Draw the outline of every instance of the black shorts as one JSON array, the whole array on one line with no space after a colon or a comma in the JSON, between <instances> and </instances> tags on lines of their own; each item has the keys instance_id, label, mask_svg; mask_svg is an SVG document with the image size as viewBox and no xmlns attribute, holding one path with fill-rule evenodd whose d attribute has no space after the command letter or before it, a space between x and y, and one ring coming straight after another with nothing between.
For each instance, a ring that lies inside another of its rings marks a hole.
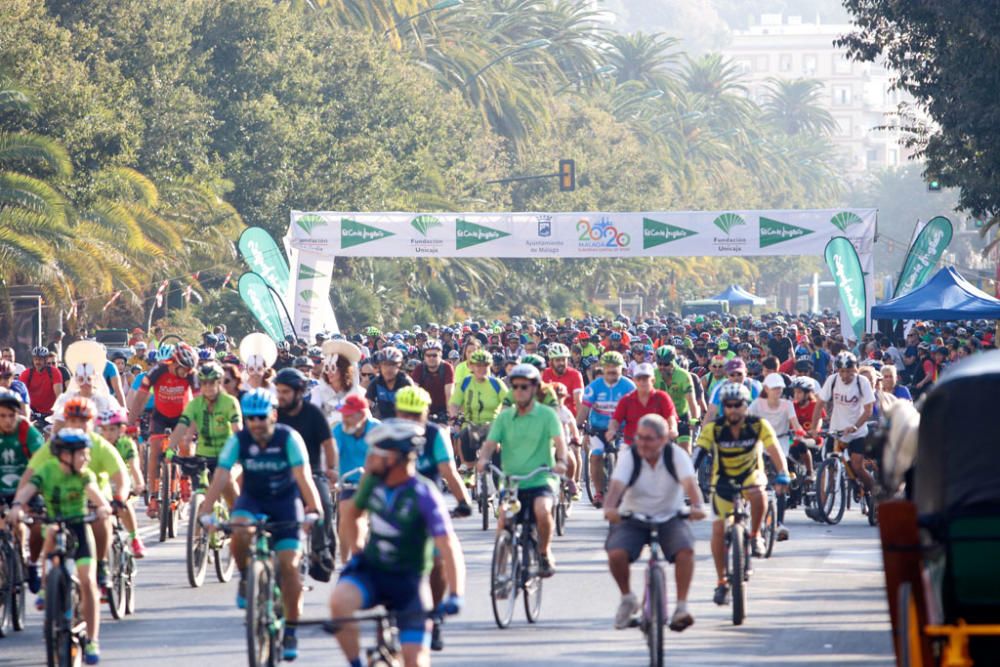
<instances>
[{"instance_id":1,"label":"black shorts","mask_svg":"<svg viewBox=\"0 0 1000 667\"><path fill-rule=\"evenodd\" d=\"M83 565L93 561L96 550L92 531L90 525L81 521L69 522L65 524L66 533L67 557L75 560L78 564ZM55 525L51 524L46 526L46 531L55 530Z\"/></svg>"},{"instance_id":2,"label":"black shorts","mask_svg":"<svg viewBox=\"0 0 1000 667\"><path fill-rule=\"evenodd\" d=\"M629 562L635 562L640 556L649 536L650 529L642 522L632 518L626 518L617 524L611 525L605 545L606 551L623 550L628 554ZM665 559L672 563L679 552L685 549L694 549L695 538L688 522L680 517L675 517L658 525L659 544Z\"/></svg>"},{"instance_id":3,"label":"black shorts","mask_svg":"<svg viewBox=\"0 0 1000 667\"><path fill-rule=\"evenodd\" d=\"M521 504L521 519L530 522L534 522L534 513L533 509L535 499L540 498L555 498L552 489L547 485L528 489L518 490L518 499Z\"/></svg>"},{"instance_id":4,"label":"black shorts","mask_svg":"<svg viewBox=\"0 0 1000 667\"><path fill-rule=\"evenodd\" d=\"M466 462L475 462L478 456L478 450L485 441L490 429L490 424L478 425L466 424L460 432L460 443L462 454Z\"/></svg>"},{"instance_id":5,"label":"black shorts","mask_svg":"<svg viewBox=\"0 0 1000 667\"><path fill-rule=\"evenodd\" d=\"M865 445L866 437L859 437L849 441L839 441L837 447L837 451L842 451L846 448L850 455L856 455L865 456Z\"/></svg>"},{"instance_id":6,"label":"black shorts","mask_svg":"<svg viewBox=\"0 0 1000 667\"><path fill-rule=\"evenodd\" d=\"M180 417L166 417L154 409L151 414L150 421L150 435L160 435L165 433L166 429L175 429L178 423Z\"/></svg>"}]
</instances>

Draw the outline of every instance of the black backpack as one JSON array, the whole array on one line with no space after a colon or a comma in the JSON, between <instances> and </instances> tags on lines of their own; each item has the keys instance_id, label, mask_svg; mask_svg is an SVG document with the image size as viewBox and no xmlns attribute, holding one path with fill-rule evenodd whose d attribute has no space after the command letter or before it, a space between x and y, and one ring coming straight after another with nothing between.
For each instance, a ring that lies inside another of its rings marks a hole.
<instances>
[{"instance_id":1,"label":"black backpack","mask_svg":"<svg viewBox=\"0 0 1000 667\"><path fill-rule=\"evenodd\" d=\"M631 488L637 480L641 470L641 462L637 447L633 445L629 449L633 462L633 469L627 484L627 488ZM663 462L669 474L675 481L679 481L675 470L672 453L673 449L671 444L667 444L663 449Z\"/></svg>"}]
</instances>

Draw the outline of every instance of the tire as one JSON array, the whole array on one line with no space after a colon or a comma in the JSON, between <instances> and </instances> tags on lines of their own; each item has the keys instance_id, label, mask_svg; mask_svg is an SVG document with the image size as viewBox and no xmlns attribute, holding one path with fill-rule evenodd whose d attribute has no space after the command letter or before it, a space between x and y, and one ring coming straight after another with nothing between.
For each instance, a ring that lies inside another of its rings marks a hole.
<instances>
[{"instance_id":1,"label":"tire","mask_svg":"<svg viewBox=\"0 0 1000 667\"><path fill-rule=\"evenodd\" d=\"M648 594L648 625L646 632L651 667L662 667L664 663L664 630L666 623L664 593L666 584L662 567L656 566L649 569Z\"/></svg>"},{"instance_id":2,"label":"tire","mask_svg":"<svg viewBox=\"0 0 1000 667\"><path fill-rule=\"evenodd\" d=\"M589 448L585 448L582 452L581 450L582 470L581 480L587 494L588 500L592 505L593 502L593 492L590 480L590 465Z\"/></svg>"},{"instance_id":3,"label":"tire","mask_svg":"<svg viewBox=\"0 0 1000 667\"><path fill-rule=\"evenodd\" d=\"M249 665L253 667L263 667L272 664L270 626L272 621L269 611L272 601L274 586L270 569L265 563L256 560L252 563L246 586L246 634Z\"/></svg>"},{"instance_id":4,"label":"tire","mask_svg":"<svg viewBox=\"0 0 1000 667\"><path fill-rule=\"evenodd\" d=\"M540 555L536 537L533 536L522 544L523 558L523 597L525 614L529 623L536 623L540 616L542 601L542 584L543 580L538 574L540 566Z\"/></svg>"},{"instance_id":5,"label":"tire","mask_svg":"<svg viewBox=\"0 0 1000 667\"><path fill-rule=\"evenodd\" d=\"M13 553L10 543L5 540L0 543L0 638L8 636L11 632L12 620L14 613L14 581L15 573L12 569Z\"/></svg>"},{"instance_id":6,"label":"tire","mask_svg":"<svg viewBox=\"0 0 1000 667\"><path fill-rule=\"evenodd\" d=\"M136 566L134 557L129 555L126 560L126 579L127 583L126 590L126 614L131 615L135 614L136 608Z\"/></svg>"},{"instance_id":7,"label":"tire","mask_svg":"<svg viewBox=\"0 0 1000 667\"><path fill-rule=\"evenodd\" d=\"M846 509L847 493L847 484L842 463L837 458L828 458L822 464L817 474L817 507L824 520L831 525L835 525L840 522Z\"/></svg>"},{"instance_id":8,"label":"tire","mask_svg":"<svg viewBox=\"0 0 1000 667\"><path fill-rule=\"evenodd\" d=\"M744 532L742 528L734 526L729 528L728 539L729 543L730 571L728 579L731 588L732 604L732 616L733 624L737 626L741 625L746 617L747 585L745 578Z\"/></svg>"},{"instance_id":9,"label":"tire","mask_svg":"<svg viewBox=\"0 0 1000 667\"><path fill-rule=\"evenodd\" d=\"M161 461L160 477L159 504L159 542L165 542L169 535L169 526L171 510L170 509L170 497L171 467L165 459Z\"/></svg>"},{"instance_id":10,"label":"tire","mask_svg":"<svg viewBox=\"0 0 1000 667\"><path fill-rule=\"evenodd\" d=\"M604 482L602 492L602 494L606 495L609 487L613 472L617 463L617 452L608 452L604 458Z\"/></svg>"},{"instance_id":11,"label":"tire","mask_svg":"<svg viewBox=\"0 0 1000 667\"><path fill-rule=\"evenodd\" d=\"M513 544L510 530L504 530L497 536L494 546L491 567L491 584L490 591L493 614L498 627L507 628L512 620L518 592L518 563L513 550Z\"/></svg>"},{"instance_id":12,"label":"tire","mask_svg":"<svg viewBox=\"0 0 1000 667\"><path fill-rule=\"evenodd\" d=\"M191 587L197 588L202 586L204 582L207 568L209 553L209 542L208 531L199 520L199 512L205 496L197 492L192 498L189 516L186 544L186 565L188 580Z\"/></svg>"},{"instance_id":13,"label":"tire","mask_svg":"<svg viewBox=\"0 0 1000 667\"><path fill-rule=\"evenodd\" d=\"M112 618L119 620L125 616L126 610L127 585L125 567L126 556L124 552L126 546L122 541L119 533L116 529L112 536L109 555L109 568L108 605Z\"/></svg>"},{"instance_id":14,"label":"tire","mask_svg":"<svg viewBox=\"0 0 1000 667\"><path fill-rule=\"evenodd\" d=\"M14 631L22 631L26 628L27 588L25 576L25 567L21 556L16 552L14 552L14 557L12 562L14 566L13 573L12 597L13 601L11 609L12 624Z\"/></svg>"},{"instance_id":15,"label":"tire","mask_svg":"<svg viewBox=\"0 0 1000 667\"><path fill-rule=\"evenodd\" d=\"M73 603L69 580L61 568L56 567L51 569L46 580L46 586L44 630L48 667L65 667L73 664L74 640L72 629L67 619Z\"/></svg>"},{"instance_id":16,"label":"tire","mask_svg":"<svg viewBox=\"0 0 1000 667\"><path fill-rule=\"evenodd\" d=\"M869 525L874 527L878 525L878 517L877 502L870 493L865 493L865 500L867 508L867 516Z\"/></svg>"},{"instance_id":17,"label":"tire","mask_svg":"<svg viewBox=\"0 0 1000 667\"><path fill-rule=\"evenodd\" d=\"M764 558L767 559L771 557L776 539L777 531L777 512L776 503L773 498L769 498L768 501L765 515L763 519L761 528L762 536L765 541L765 549Z\"/></svg>"},{"instance_id":18,"label":"tire","mask_svg":"<svg viewBox=\"0 0 1000 667\"><path fill-rule=\"evenodd\" d=\"M703 498L708 499L711 495L711 482L712 460L711 453L703 458L701 465L697 471L698 484L701 490Z\"/></svg>"},{"instance_id":19,"label":"tire","mask_svg":"<svg viewBox=\"0 0 1000 667\"><path fill-rule=\"evenodd\" d=\"M561 500L557 502L554 508L555 518L555 528L557 536L564 536L565 534L566 513L565 506Z\"/></svg>"},{"instance_id":20,"label":"tire","mask_svg":"<svg viewBox=\"0 0 1000 667\"><path fill-rule=\"evenodd\" d=\"M897 590L897 613L899 617L895 626L897 645L899 652L899 667L923 667L923 654L922 650L923 640L923 630L920 626L919 615L914 594L910 582L903 582Z\"/></svg>"},{"instance_id":21,"label":"tire","mask_svg":"<svg viewBox=\"0 0 1000 667\"><path fill-rule=\"evenodd\" d=\"M216 576L217 580L221 583L228 583L232 578L236 568L236 562L232 552L231 543L231 539L222 537L223 533L218 533L220 541L220 548L214 551L213 557ZM216 513L220 521L229 521L229 511L223 503L221 506L217 505ZM334 550L333 554L337 554Z\"/></svg>"},{"instance_id":22,"label":"tire","mask_svg":"<svg viewBox=\"0 0 1000 667\"><path fill-rule=\"evenodd\" d=\"M479 510L481 514L482 530L485 531L489 529L490 515L490 503L488 489L487 473L480 475L475 486L480 487L478 493L478 500Z\"/></svg>"}]
</instances>

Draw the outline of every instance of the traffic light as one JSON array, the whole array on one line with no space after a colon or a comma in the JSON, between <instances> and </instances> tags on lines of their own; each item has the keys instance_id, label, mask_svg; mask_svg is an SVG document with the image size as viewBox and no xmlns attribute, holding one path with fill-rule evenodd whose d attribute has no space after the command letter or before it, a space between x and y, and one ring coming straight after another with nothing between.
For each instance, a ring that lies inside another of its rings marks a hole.
<instances>
[{"instance_id":1,"label":"traffic light","mask_svg":"<svg viewBox=\"0 0 1000 667\"><path fill-rule=\"evenodd\" d=\"M933 192L939 192L941 189L941 185L940 181L936 179L933 179L928 182L928 191Z\"/></svg>"},{"instance_id":2,"label":"traffic light","mask_svg":"<svg viewBox=\"0 0 1000 667\"><path fill-rule=\"evenodd\" d=\"M575 190L575 161L571 159L563 159L559 161L559 169L558 173L559 179L559 187L560 191L566 192Z\"/></svg>"}]
</instances>

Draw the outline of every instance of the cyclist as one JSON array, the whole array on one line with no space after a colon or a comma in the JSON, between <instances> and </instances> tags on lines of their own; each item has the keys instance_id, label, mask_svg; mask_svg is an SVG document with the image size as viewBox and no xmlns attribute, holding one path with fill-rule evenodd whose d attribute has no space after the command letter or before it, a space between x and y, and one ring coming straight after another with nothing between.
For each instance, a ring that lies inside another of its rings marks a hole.
<instances>
[{"instance_id":1,"label":"cyclist","mask_svg":"<svg viewBox=\"0 0 1000 667\"><path fill-rule=\"evenodd\" d=\"M568 366L570 351L566 346L560 343L556 343L548 347L548 354L549 366L542 372L542 381L546 383L561 383L567 388L568 395L564 402L565 406L575 414L581 401L584 387L583 377L579 371Z\"/></svg>"},{"instance_id":2,"label":"cyclist","mask_svg":"<svg viewBox=\"0 0 1000 667\"><path fill-rule=\"evenodd\" d=\"M132 489L137 496L144 491L144 481L139 464L137 445L134 440L126 435L124 431L124 426L127 422L127 415L121 408L98 413L97 420L98 431L103 438L114 446L125 463L129 471ZM137 532L137 522L131 499L125 498L126 510L121 516L122 523L129 532L132 552L136 559L142 559L145 554L145 547Z\"/></svg>"},{"instance_id":3,"label":"cyclist","mask_svg":"<svg viewBox=\"0 0 1000 667\"><path fill-rule=\"evenodd\" d=\"M46 416L52 414L55 401L64 389L63 379L59 370L47 364L49 350L45 347L35 347L32 351L32 365L23 371L18 379L27 387L30 398L31 411Z\"/></svg>"},{"instance_id":4,"label":"cyclist","mask_svg":"<svg viewBox=\"0 0 1000 667\"><path fill-rule=\"evenodd\" d=\"M616 629L623 629L639 608L639 601L630 588L629 565L637 560L648 538L649 529L639 521L631 519L622 520L621 512L634 512L649 516L658 522L659 541L664 557L675 564L677 602L670 626L671 630L682 631L695 622L685 603L694 571L694 536L687 522L677 515L685 508L685 494L691 499L690 518L696 521L705 518L701 494L691 459L683 449L671 444L670 424L659 415L649 414L639 419L634 446L630 450L631 454L620 457L614 471L603 514L611 525L605 546L608 556L609 569L622 594L614 624Z\"/></svg>"},{"instance_id":5,"label":"cyclist","mask_svg":"<svg viewBox=\"0 0 1000 667\"><path fill-rule=\"evenodd\" d=\"M91 566L96 552L91 528L83 520L87 513L87 502L96 506L96 516L99 521L107 520L111 509L99 487L97 476L88 467L92 440L89 434L79 429L66 428L60 431L50 444L51 457L31 473L31 477L17 492L7 517L14 526L18 524L23 504L28 502L36 493L40 493L45 501L49 516L67 520L67 530L76 538L66 543L73 545L68 557L74 559L81 597L82 613L86 624L87 640L84 650L85 663L90 665L99 664L100 654L98 641L100 620L98 591ZM55 531L48 531L43 549L46 556L54 547Z\"/></svg>"},{"instance_id":6,"label":"cyclist","mask_svg":"<svg viewBox=\"0 0 1000 667\"><path fill-rule=\"evenodd\" d=\"M31 456L44 445L44 439L42 435L24 415L24 403L18 394L8 389L0 389L0 506L10 506L18 487L19 482L27 467ZM22 529L18 529L15 533L15 544L21 545L22 551L26 538ZM37 592L39 584L37 567L34 572L36 579L32 584L33 592ZM4 527L4 520L0 516L0 528Z\"/></svg>"},{"instance_id":7,"label":"cyclist","mask_svg":"<svg viewBox=\"0 0 1000 667\"><path fill-rule=\"evenodd\" d=\"M368 448L364 437L381 422L371 417L367 399L359 395L348 395L338 408L341 417L332 432L336 445L339 461L339 470L338 477L342 483L357 485L361 478L361 473L353 472L364 468ZM364 513L355 515L354 526L348 526L344 507L351 501L356 489L352 488L342 488L338 496L338 533L341 562L346 563L351 555L351 542L347 541L350 533L363 541L367 528Z\"/></svg>"},{"instance_id":8,"label":"cyclist","mask_svg":"<svg viewBox=\"0 0 1000 667\"><path fill-rule=\"evenodd\" d=\"M371 537L364 545L357 535L349 535L349 542L355 555L343 570L330 599L330 610L334 618L351 616L358 610L381 604L396 615L404 663L408 667L429 664L430 628L426 613L432 610L429 589L423 578L433 570L432 552L435 547L442 561L445 580L450 593L437 609L440 614L457 614L462 607L465 584L465 563L460 544L453 530L441 495L430 481L417 474L417 449L426 445L426 431L420 424L402 419L390 419L377 426L365 437L370 450L366 461L366 474L352 502L345 507L346 524L353 526L357 515L366 510L373 516ZM348 623L337 630L337 640L351 667L361 667L359 629L356 623Z\"/></svg>"},{"instance_id":9,"label":"cyclist","mask_svg":"<svg viewBox=\"0 0 1000 667\"><path fill-rule=\"evenodd\" d=\"M129 409L129 424L133 425L140 419L151 391L155 397L150 422L150 444L148 452L149 499L146 512L150 518L157 518L159 513L158 498L160 457L166 430L175 428L193 394L199 387L194 370L197 362L193 348L183 343L173 348L167 347L157 366L145 375L138 390L131 395Z\"/></svg>"},{"instance_id":10,"label":"cyclist","mask_svg":"<svg viewBox=\"0 0 1000 667\"><path fill-rule=\"evenodd\" d=\"M592 434L589 440L589 457L590 475L596 491L593 501L595 507L600 508L603 502L604 474L604 447L613 445L613 441L606 440L610 421L619 402L623 397L635 390L635 383L621 375L625 360L619 352L605 352L600 360L604 374L588 385L584 391L580 407L577 413L577 422L582 431L588 423Z\"/></svg>"},{"instance_id":11,"label":"cyclist","mask_svg":"<svg viewBox=\"0 0 1000 667\"><path fill-rule=\"evenodd\" d=\"M243 466L242 487L232 513L232 522L235 527L231 544L241 577L237 600L237 607L246 608L246 578L251 536L247 530L238 527L253 521L262 513L281 526L272 531L279 567L278 574L286 619L283 653L284 660L295 660L298 655L296 631L301 608L302 586L299 571L300 524L303 520L303 501L308 513L316 513L322 519L322 506L314 485L305 444L296 431L277 422L277 405L271 392L261 387L246 393L241 400L241 410L248 427L230 436L219 456L217 468L201 509L202 517L209 516L224 488L229 485L232 469L238 462Z\"/></svg>"},{"instance_id":12,"label":"cyclist","mask_svg":"<svg viewBox=\"0 0 1000 667\"><path fill-rule=\"evenodd\" d=\"M411 376L416 385L426 390L431 397L430 412L431 418L438 423L443 423L447 421L448 404L454 389L454 369L448 364L443 361L443 350L440 340L429 340L422 347L423 362L416 367Z\"/></svg>"},{"instance_id":13,"label":"cyclist","mask_svg":"<svg viewBox=\"0 0 1000 667\"><path fill-rule=\"evenodd\" d=\"M858 373L857 357L852 353L844 351L838 354L834 361L836 372L829 377L820 391L813 412L811 435L817 437L819 429L817 425L824 409L828 408L830 431L839 432L835 442L836 451L849 450L849 467L870 493L875 491L875 482L864 466L864 440L868 433L868 422L871 418L875 403L874 391L868 379Z\"/></svg>"},{"instance_id":14,"label":"cyclist","mask_svg":"<svg viewBox=\"0 0 1000 667\"><path fill-rule=\"evenodd\" d=\"M636 389L622 398L618 403L608 426L606 437L608 442L614 442L620 426L624 424L624 443L631 447L640 419L647 414L658 414L667 421L670 441L677 440L677 415L673 402L667 392L653 388L655 370L652 364L646 363L636 366L633 379L636 385Z\"/></svg>"},{"instance_id":15,"label":"cyclist","mask_svg":"<svg viewBox=\"0 0 1000 667\"><path fill-rule=\"evenodd\" d=\"M176 428L171 435L170 446L185 456L194 455L208 459L209 476L213 475L219 454L229 437L242 428L242 417L237 399L222 390L223 369L213 361L200 367L197 372L201 393L189 402L178 419ZM223 496L230 509L235 502L238 488L232 483L224 489ZM191 488L190 480L182 478L181 487L185 500L189 499ZM197 438L196 447L192 453L191 444Z\"/></svg>"},{"instance_id":16,"label":"cyclist","mask_svg":"<svg viewBox=\"0 0 1000 667\"><path fill-rule=\"evenodd\" d=\"M716 519L713 523L711 546L718 579L713 601L720 606L727 603L730 583L725 579L724 559L725 555L724 534L726 516L732 513L736 496L740 494L749 501L751 510L751 537L753 556L762 557L765 546L759 532L765 508L765 488L767 481L762 455L766 449L778 473L775 479L775 493L783 493L789 481L786 461L773 429L766 420L747 415L747 407L751 400L749 389L739 383L728 383L720 389L722 402L723 415L706 425L699 437L697 444L701 449L695 462L695 470L699 468L702 457L710 451L713 456L711 483L713 489L712 504Z\"/></svg>"},{"instance_id":17,"label":"cyclist","mask_svg":"<svg viewBox=\"0 0 1000 667\"><path fill-rule=\"evenodd\" d=\"M822 428L822 423L826 413L821 411L819 423L814 424L812 420L817 400L814 393L815 387L815 380L810 377L800 376L793 379L792 383L793 395L793 402L796 418L804 432L809 433ZM789 450L789 455L796 460L802 462L806 468L808 481L815 481L815 474L813 458L810 452L811 447L798 437ZM811 440L813 448L816 440Z\"/></svg>"},{"instance_id":18,"label":"cyclist","mask_svg":"<svg viewBox=\"0 0 1000 667\"><path fill-rule=\"evenodd\" d=\"M335 484L338 477L338 456L331 430L321 410L304 398L308 380L300 371L294 368L287 368L278 372L274 379L278 397L278 422L296 431L305 443L311 470L315 471L313 480L320 498L324 516L333 518L333 501L329 484ZM331 546L333 526L325 525L314 527L311 546L313 553L309 555L310 561L318 566L318 572L332 572L334 565L334 556Z\"/></svg>"},{"instance_id":19,"label":"cyclist","mask_svg":"<svg viewBox=\"0 0 1000 667\"><path fill-rule=\"evenodd\" d=\"M471 476L471 468L481 444L488 433L490 426L500 411L508 394L508 388L500 380L489 375L490 355L481 349L476 349L471 352L468 360L471 373L457 386L449 405L449 413L453 419L462 414L466 423L460 433L460 444L459 453L462 467L460 472Z\"/></svg>"},{"instance_id":20,"label":"cyclist","mask_svg":"<svg viewBox=\"0 0 1000 667\"><path fill-rule=\"evenodd\" d=\"M536 397L541 378L537 368L528 364L516 365L510 374L511 388L515 396L514 407L500 413L491 427L485 443L479 454L478 470L484 472L498 446L500 447L501 467L506 475L524 475L541 466L547 466L558 475L565 475L567 451L562 427L554 410L537 402ZM538 530L540 556L539 577L551 577L555 572L555 564L551 548L553 499L558 487L555 478L546 473L540 473L519 483L518 498L522 505L533 508L535 522ZM505 518L502 512L498 518L498 533L504 529Z\"/></svg>"},{"instance_id":21,"label":"cyclist","mask_svg":"<svg viewBox=\"0 0 1000 667\"><path fill-rule=\"evenodd\" d=\"M654 388L666 392L672 399L677 416L677 443L691 455L691 424L699 419L700 414L695 387L696 382L688 371L679 364L677 354L672 346L665 345L657 348L655 356L657 366L654 378Z\"/></svg>"},{"instance_id":22,"label":"cyclist","mask_svg":"<svg viewBox=\"0 0 1000 667\"><path fill-rule=\"evenodd\" d=\"M714 392L710 395L709 402L707 421L711 422L722 414L720 389L727 384L734 383L741 384L747 388L751 397L751 402L761 394L762 386L760 382L749 377L747 367L740 358L727 361L724 368L727 378L727 382L716 386Z\"/></svg>"},{"instance_id":23,"label":"cyclist","mask_svg":"<svg viewBox=\"0 0 1000 667\"><path fill-rule=\"evenodd\" d=\"M395 394L400 388L413 385L413 381L402 369L404 358L402 351L394 347L386 347L377 355L379 371L367 389L366 396L375 416L381 419L392 418L395 413Z\"/></svg>"},{"instance_id":24,"label":"cyclist","mask_svg":"<svg viewBox=\"0 0 1000 667\"><path fill-rule=\"evenodd\" d=\"M724 356L715 355L710 358L708 366L709 373L705 374L701 379L702 384L709 402L718 386L727 381L726 370L726 365L727 361Z\"/></svg>"},{"instance_id":25,"label":"cyclist","mask_svg":"<svg viewBox=\"0 0 1000 667\"><path fill-rule=\"evenodd\" d=\"M22 402L22 409L24 416L30 418L31 414L29 406L30 399L27 388L20 380L16 379L16 373L10 362L4 361L0 361L0 388L12 391L20 397Z\"/></svg>"}]
</instances>

